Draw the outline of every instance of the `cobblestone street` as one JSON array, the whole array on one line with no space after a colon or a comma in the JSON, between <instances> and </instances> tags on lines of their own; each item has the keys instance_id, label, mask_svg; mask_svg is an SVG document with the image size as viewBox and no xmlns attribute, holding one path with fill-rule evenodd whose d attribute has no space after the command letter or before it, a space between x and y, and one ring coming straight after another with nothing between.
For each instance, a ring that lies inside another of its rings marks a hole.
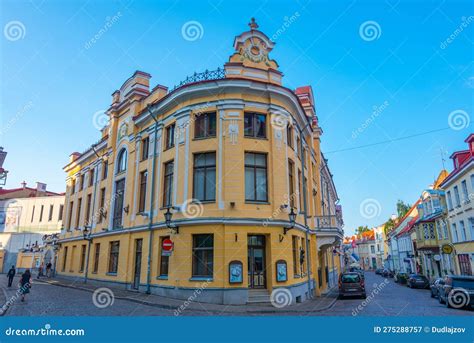
<instances>
[{"instance_id":1,"label":"cobblestone street","mask_svg":"<svg viewBox=\"0 0 474 343\"><path fill-rule=\"evenodd\" d=\"M315 301L295 305L280 309L274 308L268 304L248 306L235 306L213 305L196 302L180 311L180 315L190 316L217 315L290 315L315 316L454 316L470 316L474 315L473 311L450 309L431 298L429 290L419 289L411 289L405 286L394 283L392 279L385 279L371 272L366 272L367 299L350 298L340 299L336 301L327 301L328 309L322 310L316 310ZM159 297L134 293L121 290L114 290L114 294L120 294L120 298L116 296L112 304L103 308L94 305L92 292L84 290L58 286L34 280L32 288L26 302L16 300L7 312L8 316L151 316L173 316L176 308L186 303L179 300L169 300L168 306L173 308L165 308L156 301ZM146 301L155 302L154 306L121 298L123 293L132 297L136 294ZM16 292L16 288L7 289L3 283L2 288L6 291L7 299L14 297Z\"/></svg>"}]
</instances>

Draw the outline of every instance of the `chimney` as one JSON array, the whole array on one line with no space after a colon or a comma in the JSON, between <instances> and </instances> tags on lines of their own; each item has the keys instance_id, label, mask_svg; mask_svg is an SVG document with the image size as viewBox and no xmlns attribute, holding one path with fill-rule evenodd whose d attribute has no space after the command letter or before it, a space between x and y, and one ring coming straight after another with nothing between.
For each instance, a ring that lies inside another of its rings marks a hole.
<instances>
[{"instance_id":1,"label":"chimney","mask_svg":"<svg viewBox=\"0 0 474 343\"><path fill-rule=\"evenodd\" d=\"M25 189L26 189L27 184L24 180L21 184L22 188Z\"/></svg>"},{"instance_id":2,"label":"chimney","mask_svg":"<svg viewBox=\"0 0 474 343\"><path fill-rule=\"evenodd\" d=\"M37 192L46 192L47 184L39 182L36 182L36 188Z\"/></svg>"}]
</instances>

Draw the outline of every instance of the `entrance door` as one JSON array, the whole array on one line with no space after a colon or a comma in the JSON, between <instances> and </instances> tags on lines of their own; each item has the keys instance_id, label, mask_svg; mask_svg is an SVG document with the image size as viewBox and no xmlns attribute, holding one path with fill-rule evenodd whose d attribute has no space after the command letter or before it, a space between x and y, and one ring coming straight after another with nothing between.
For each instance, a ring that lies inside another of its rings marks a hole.
<instances>
[{"instance_id":1,"label":"entrance door","mask_svg":"<svg viewBox=\"0 0 474 343\"><path fill-rule=\"evenodd\" d=\"M266 289L265 256L265 236L259 235L248 236L248 270L249 288L258 289Z\"/></svg>"},{"instance_id":2,"label":"entrance door","mask_svg":"<svg viewBox=\"0 0 474 343\"><path fill-rule=\"evenodd\" d=\"M135 254L134 273L134 277L133 288L138 290L139 289L140 279L141 268L142 252L142 246L143 240L141 239L136 239L135 242Z\"/></svg>"},{"instance_id":3,"label":"entrance door","mask_svg":"<svg viewBox=\"0 0 474 343\"><path fill-rule=\"evenodd\" d=\"M124 202L124 195L125 179L120 179L122 180L117 181L115 187L115 200L114 205L113 224L113 228L118 228L122 227L123 204Z\"/></svg>"}]
</instances>

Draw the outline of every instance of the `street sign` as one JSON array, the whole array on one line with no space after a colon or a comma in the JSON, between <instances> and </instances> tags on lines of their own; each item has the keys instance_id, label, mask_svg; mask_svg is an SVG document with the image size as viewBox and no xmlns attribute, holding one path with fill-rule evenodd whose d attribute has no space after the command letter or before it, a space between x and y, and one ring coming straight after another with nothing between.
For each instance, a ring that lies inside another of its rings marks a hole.
<instances>
[{"instance_id":1,"label":"street sign","mask_svg":"<svg viewBox=\"0 0 474 343\"><path fill-rule=\"evenodd\" d=\"M171 252L173 249L173 242L169 239L164 239L162 243L162 247L163 251Z\"/></svg>"},{"instance_id":2,"label":"street sign","mask_svg":"<svg viewBox=\"0 0 474 343\"><path fill-rule=\"evenodd\" d=\"M441 249L444 254L451 254L453 251L453 247L449 244L446 244L442 245Z\"/></svg>"}]
</instances>

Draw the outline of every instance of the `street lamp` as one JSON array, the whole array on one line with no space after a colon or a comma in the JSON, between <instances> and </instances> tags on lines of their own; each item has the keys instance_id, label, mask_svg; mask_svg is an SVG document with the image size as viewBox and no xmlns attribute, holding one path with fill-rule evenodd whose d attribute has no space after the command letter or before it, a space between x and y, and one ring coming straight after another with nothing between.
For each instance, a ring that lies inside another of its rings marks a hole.
<instances>
[{"instance_id":1,"label":"street lamp","mask_svg":"<svg viewBox=\"0 0 474 343\"><path fill-rule=\"evenodd\" d=\"M179 232L179 227L172 223L172 218L173 214L170 210L170 207L168 207L166 212L164 214L166 225L168 229L174 230L177 235Z\"/></svg>"},{"instance_id":2,"label":"street lamp","mask_svg":"<svg viewBox=\"0 0 474 343\"><path fill-rule=\"evenodd\" d=\"M286 236L287 231L288 231L294 228L295 226L295 222L297 214L295 213L293 208L291 208L291 210L289 214L288 213L290 224L290 226L288 227L284 227L284 233Z\"/></svg>"}]
</instances>

